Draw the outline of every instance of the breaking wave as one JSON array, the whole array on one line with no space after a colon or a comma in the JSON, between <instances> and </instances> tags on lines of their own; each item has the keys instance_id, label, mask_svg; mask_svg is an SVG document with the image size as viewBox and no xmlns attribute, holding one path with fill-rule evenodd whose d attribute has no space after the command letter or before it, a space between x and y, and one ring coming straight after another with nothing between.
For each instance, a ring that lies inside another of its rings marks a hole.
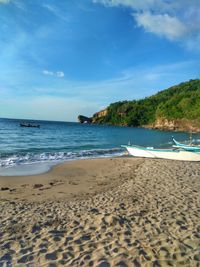
<instances>
[{"instance_id":1,"label":"breaking wave","mask_svg":"<svg viewBox=\"0 0 200 267\"><path fill-rule=\"evenodd\" d=\"M96 158L111 157L115 157L123 155L124 151L123 149L115 148L111 149L104 149L88 150L84 150L76 152L55 152L33 153L18 153L6 155L0 155L0 167L10 167L19 165L35 163L50 162L59 162L71 160L82 159Z\"/></svg>"}]
</instances>

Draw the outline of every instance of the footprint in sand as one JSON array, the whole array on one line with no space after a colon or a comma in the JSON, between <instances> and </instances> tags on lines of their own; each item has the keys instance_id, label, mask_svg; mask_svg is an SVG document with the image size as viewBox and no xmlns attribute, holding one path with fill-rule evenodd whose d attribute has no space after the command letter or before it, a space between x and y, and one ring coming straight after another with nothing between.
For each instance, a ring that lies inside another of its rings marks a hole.
<instances>
[{"instance_id":1,"label":"footprint in sand","mask_svg":"<svg viewBox=\"0 0 200 267\"><path fill-rule=\"evenodd\" d=\"M35 189L43 187L43 184L34 184L33 187Z\"/></svg>"}]
</instances>

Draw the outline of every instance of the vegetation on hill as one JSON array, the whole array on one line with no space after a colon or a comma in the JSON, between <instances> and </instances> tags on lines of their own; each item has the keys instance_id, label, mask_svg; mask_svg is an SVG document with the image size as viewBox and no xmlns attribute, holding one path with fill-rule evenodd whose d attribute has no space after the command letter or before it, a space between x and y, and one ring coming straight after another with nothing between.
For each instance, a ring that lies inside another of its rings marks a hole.
<instances>
[{"instance_id":1,"label":"vegetation on hill","mask_svg":"<svg viewBox=\"0 0 200 267\"><path fill-rule=\"evenodd\" d=\"M163 118L170 121L173 120L180 120L195 121L200 124L200 79L195 80L191 80L172 87L168 89L161 91L154 95L141 100L126 101L118 102L110 104L108 108L105 116L93 117L95 122L95 123L99 123L115 125L138 126L146 126L155 124L158 118Z\"/></svg>"}]
</instances>

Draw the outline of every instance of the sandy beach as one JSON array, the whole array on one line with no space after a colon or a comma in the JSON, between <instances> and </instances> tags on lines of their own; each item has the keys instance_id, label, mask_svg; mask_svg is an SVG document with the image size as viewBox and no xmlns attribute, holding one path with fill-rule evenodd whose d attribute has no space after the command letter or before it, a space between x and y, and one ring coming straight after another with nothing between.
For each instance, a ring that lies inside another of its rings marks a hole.
<instances>
[{"instance_id":1,"label":"sandy beach","mask_svg":"<svg viewBox=\"0 0 200 267\"><path fill-rule=\"evenodd\" d=\"M137 159L126 157L116 158L85 160L69 162L56 166L47 173L39 175L15 177L0 177L0 266L97 266L102 267L117 266L121 267L132 266L138 267L143 266L200 266L200 163L195 163L165 160Z\"/></svg>"}]
</instances>

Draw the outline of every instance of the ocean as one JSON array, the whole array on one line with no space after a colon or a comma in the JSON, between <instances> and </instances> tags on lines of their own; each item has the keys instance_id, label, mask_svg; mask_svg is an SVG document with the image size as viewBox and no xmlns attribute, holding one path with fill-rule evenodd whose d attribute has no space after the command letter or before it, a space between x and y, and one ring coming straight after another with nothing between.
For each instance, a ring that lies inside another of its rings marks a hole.
<instances>
[{"instance_id":1,"label":"ocean","mask_svg":"<svg viewBox=\"0 0 200 267\"><path fill-rule=\"evenodd\" d=\"M112 126L83 124L69 122L21 120L17 119L0 119L0 175L20 175L35 174L44 172L54 165L65 161L82 159L108 157L115 157L122 156L125 151L120 145L130 143L144 146L163 147L170 147L172 144L171 139L172 135L179 141L188 140L190 134L186 133L154 130L142 128ZM39 124L41 128L34 128L20 127L20 122ZM196 134L192 137L200 140L200 135Z\"/></svg>"}]
</instances>

